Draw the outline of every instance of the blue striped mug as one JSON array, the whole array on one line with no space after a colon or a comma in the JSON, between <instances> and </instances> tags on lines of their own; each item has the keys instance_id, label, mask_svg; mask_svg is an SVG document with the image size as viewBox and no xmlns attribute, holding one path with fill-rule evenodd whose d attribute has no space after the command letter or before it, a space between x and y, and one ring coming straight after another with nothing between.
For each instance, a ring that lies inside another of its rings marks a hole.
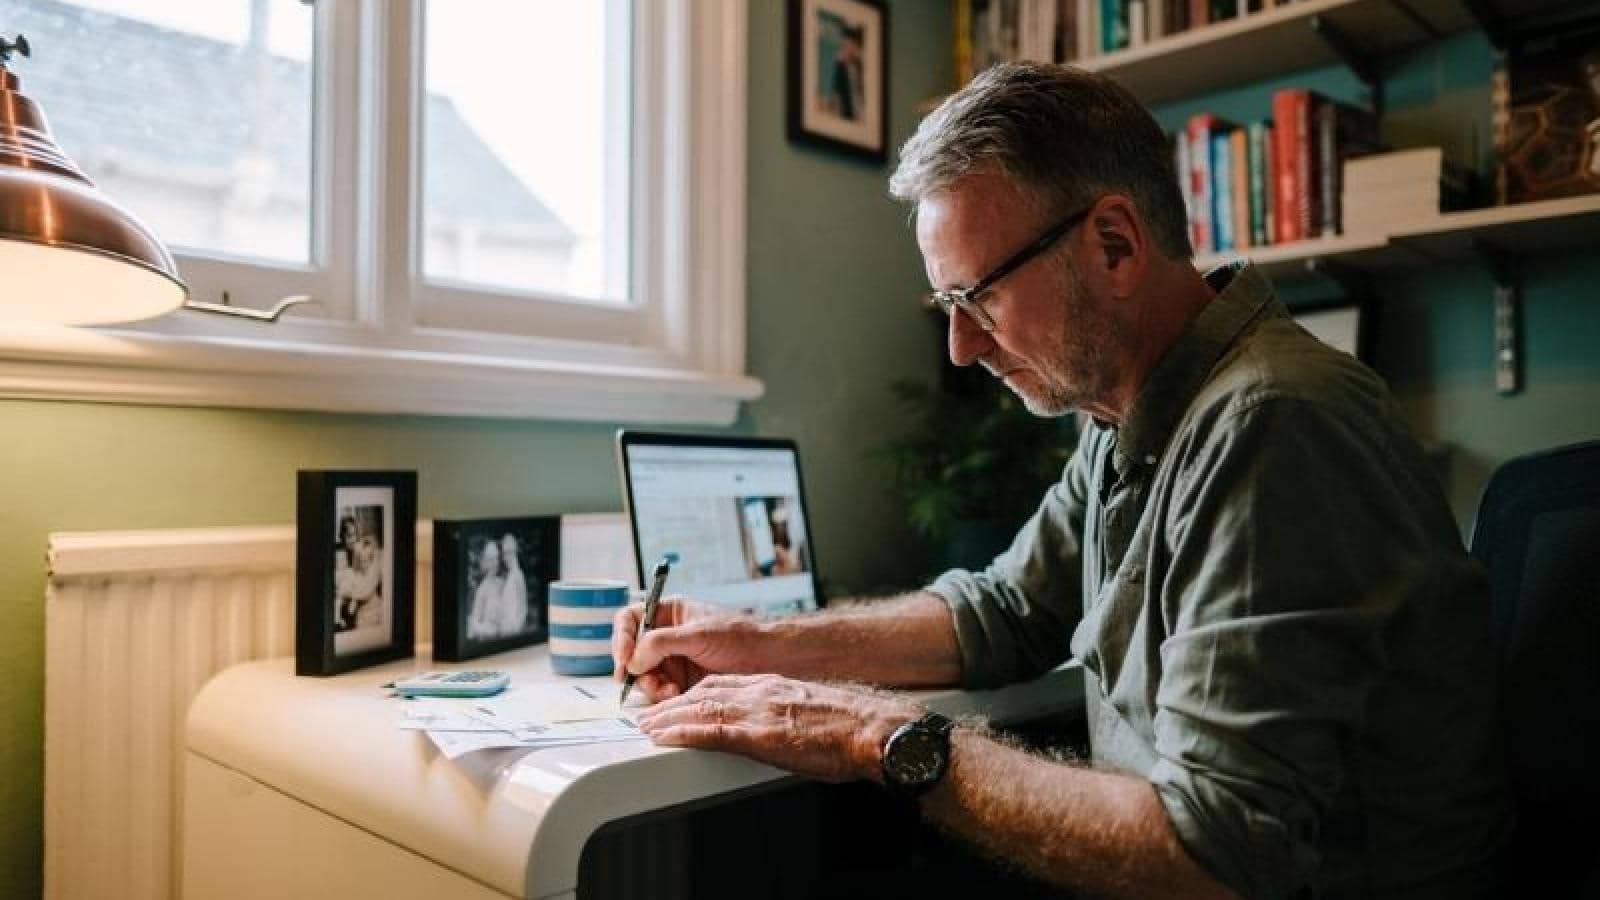
<instances>
[{"instance_id":1,"label":"blue striped mug","mask_svg":"<svg viewBox=\"0 0 1600 900\"><path fill-rule=\"evenodd\" d=\"M578 579L553 581L549 587L548 594L550 659L554 672L564 675L587 676L609 675L613 669L611 646L614 619L618 611L629 603L631 590L628 583L622 580Z\"/></svg>"}]
</instances>

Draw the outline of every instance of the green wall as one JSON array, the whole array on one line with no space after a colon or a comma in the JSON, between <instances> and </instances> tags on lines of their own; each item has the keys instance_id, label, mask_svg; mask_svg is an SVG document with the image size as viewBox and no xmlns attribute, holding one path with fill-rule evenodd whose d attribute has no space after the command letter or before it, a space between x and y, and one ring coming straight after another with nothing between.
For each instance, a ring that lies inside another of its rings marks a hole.
<instances>
[{"instance_id":1,"label":"green wall","mask_svg":"<svg viewBox=\"0 0 1600 900\"><path fill-rule=\"evenodd\" d=\"M303 467L392 467L418 470L424 517L613 510L621 506L609 461L611 425L217 411L0 401L6 441L0 452L0 776L0 895L38 895L41 861L44 548L49 531L285 523L293 517L293 471ZM784 136L783 3L750 3L748 262L750 367L768 388L736 426L743 432L795 435L803 446L821 564L834 592L903 587L921 564L868 451L899 424L886 393L892 378L932 375L939 350L915 304L925 282L903 212L883 195L887 168L788 144ZM1502 398L1492 390L1488 280L1471 265L1429 269L1378 282L1377 360L1422 435L1452 445L1451 499L1465 522L1488 470L1509 456L1552 444L1600 436L1600 265L1590 253L1529 261L1526 287L1527 389ZM1487 50L1476 37L1456 38L1407 61L1390 87L1391 128L1448 142L1479 159L1487 152ZM948 87L950 21L945 3L901 1L891 4L892 134L897 144L914 124L918 104ZM1205 107L1241 120L1262 114L1277 81L1165 107L1157 112L1169 124ZM1356 86L1332 68L1311 76L1317 87L1348 96Z\"/></svg>"},{"instance_id":2,"label":"green wall","mask_svg":"<svg viewBox=\"0 0 1600 900\"><path fill-rule=\"evenodd\" d=\"M294 470L323 467L403 467L419 471L421 515L430 517L618 510L621 506L612 462L610 425L149 408L0 400L0 419L7 439L0 451L0 774L0 897L37 896L41 886L44 551L50 531L288 523L294 518ZM884 194L888 167L792 145L785 139L783 3L750 3L748 261L750 370L767 384L767 395L743 414L737 431L792 435L801 440L821 566L834 592L903 586L918 561L890 548L906 544L892 499L865 455L895 422L886 386L893 377L932 377L938 356L916 302L925 279L903 211ZM891 135L898 144L915 124L917 103L949 88L948 13L944 4L918 3L913 17L901 2L892 15Z\"/></svg>"}]
</instances>

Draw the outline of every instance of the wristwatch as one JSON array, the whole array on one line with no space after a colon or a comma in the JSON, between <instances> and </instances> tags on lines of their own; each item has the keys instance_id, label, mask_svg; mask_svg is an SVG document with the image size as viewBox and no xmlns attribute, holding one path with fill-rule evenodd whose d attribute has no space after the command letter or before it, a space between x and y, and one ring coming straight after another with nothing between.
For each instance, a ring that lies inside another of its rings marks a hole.
<instances>
[{"instance_id":1,"label":"wristwatch","mask_svg":"<svg viewBox=\"0 0 1600 900\"><path fill-rule=\"evenodd\" d=\"M937 713L930 712L916 720L902 725L893 732L884 745L881 763L885 784L894 791L908 797L920 796L935 787L948 771L951 751L951 732L956 725L951 719Z\"/></svg>"}]
</instances>

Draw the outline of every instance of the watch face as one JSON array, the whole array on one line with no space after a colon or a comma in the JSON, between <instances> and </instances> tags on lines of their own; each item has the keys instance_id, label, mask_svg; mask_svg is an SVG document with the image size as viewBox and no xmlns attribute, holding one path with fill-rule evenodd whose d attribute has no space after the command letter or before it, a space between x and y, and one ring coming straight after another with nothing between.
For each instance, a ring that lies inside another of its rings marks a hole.
<instances>
[{"instance_id":1,"label":"watch face","mask_svg":"<svg viewBox=\"0 0 1600 900\"><path fill-rule=\"evenodd\" d=\"M938 778L944 764L944 748L947 740L942 736L929 730L918 728L903 733L889 748L889 769L901 783L912 785L920 784Z\"/></svg>"}]
</instances>

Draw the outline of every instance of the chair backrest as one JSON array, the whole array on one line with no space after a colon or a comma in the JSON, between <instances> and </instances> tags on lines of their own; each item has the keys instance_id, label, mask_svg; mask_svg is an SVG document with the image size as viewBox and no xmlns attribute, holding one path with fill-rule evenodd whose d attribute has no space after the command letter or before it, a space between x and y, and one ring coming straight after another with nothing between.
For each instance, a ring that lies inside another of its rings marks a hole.
<instances>
[{"instance_id":1,"label":"chair backrest","mask_svg":"<svg viewBox=\"0 0 1600 900\"><path fill-rule=\"evenodd\" d=\"M1493 638L1501 670L1508 757L1519 819L1508 873L1516 884L1538 876L1544 884L1600 889L1600 847L1596 847L1596 817L1600 812L1600 601L1600 445L1600 441L1569 446L1508 461L1494 473L1480 503L1470 550L1488 569L1493 603Z\"/></svg>"}]
</instances>

